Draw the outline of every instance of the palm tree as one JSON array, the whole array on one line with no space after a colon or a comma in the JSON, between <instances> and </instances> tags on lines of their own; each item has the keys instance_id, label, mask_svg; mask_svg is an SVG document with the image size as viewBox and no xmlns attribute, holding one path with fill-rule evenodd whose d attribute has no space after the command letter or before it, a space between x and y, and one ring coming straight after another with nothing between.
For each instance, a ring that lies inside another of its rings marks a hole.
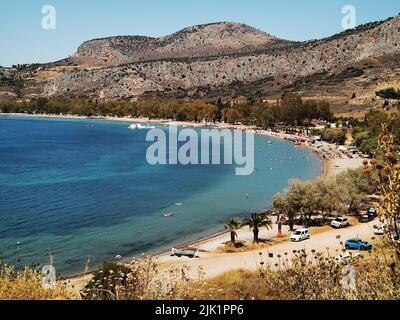
<instances>
[{"instance_id":1,"label":"palm tree","mask_svg":"<svg viewBox=\"0 0 400 320\"><path fill-rule=\"evenodd\" d=\"M231 242L234 246L236 244L236 240L237 234L236 232L239 228L240 230L240 224L237 220L233 219L228 219L225 223L225 229L229 231L230 233L231 238Z\"/></svg>"},{"instance_id":2,"label":"palm tree","mask_svg":"<svg viewBox=\"0 0 400 320\"><path fill-rule=\"evenodd\" d=\"M266 214L259 214L255 213L251 215L251 217L244 220L243 225L248 225L253 232L254 238L254 243L259 243L259 228L264 227L264 226L268 229L272 228L271 227L271 222Z\"/></svg>"}]
</instances>

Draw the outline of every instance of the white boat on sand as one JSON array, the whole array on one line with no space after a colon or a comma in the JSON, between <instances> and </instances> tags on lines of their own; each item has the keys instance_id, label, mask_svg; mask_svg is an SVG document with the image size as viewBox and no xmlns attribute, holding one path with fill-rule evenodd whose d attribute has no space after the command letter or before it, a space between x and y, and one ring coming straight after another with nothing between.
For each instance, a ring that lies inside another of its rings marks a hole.
<instances>
[{"instance_id":1,"label":"white boat on sand","mask_svg":"<svg viewBox=\"0 0 400 320\"><path fill-rule=\"evenodd\" d=\"M184 256L186 257L193 258L197 257L198 251L199 250L194 248L180 249L172 248L172 255L175 256L180 257Z\"/></svg>"}]
</instances>

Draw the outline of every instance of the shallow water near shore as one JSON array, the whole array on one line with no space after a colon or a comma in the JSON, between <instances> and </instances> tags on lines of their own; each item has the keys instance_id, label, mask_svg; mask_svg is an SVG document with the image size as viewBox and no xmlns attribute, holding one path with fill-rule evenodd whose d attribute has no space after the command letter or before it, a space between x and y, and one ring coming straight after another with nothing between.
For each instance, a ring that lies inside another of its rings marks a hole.
<instances>
[{"instance_id":1,"label":"shallow water near shore","mask_svg":"<svg viewBox=\"0 0 400 320\"><path fill-rule=\"evenodd\" d=\"M255 172L249 176L235 176L235 165L150 166L146 161L146 150L150 143L146 141L146 130L129 130L129 123L94 120L50 119L0 116L0 258L18 265L37 263L45 265L51 252L57 272L67 275L82 273L89 258L91 270L106 260L112 260L117 254L127 259L144 253L149 254L176 246L181 243L195 240L221 230L227 217L241 217L251 212L270 207L273 194L283 189L291 178L310 179L321 173L321 161L313 154L306 150L278 140L271 145L266 143L270 138L255 136ZM174 213L173 218L164 218L163 213Z\"/></svg>"}]
</instances>

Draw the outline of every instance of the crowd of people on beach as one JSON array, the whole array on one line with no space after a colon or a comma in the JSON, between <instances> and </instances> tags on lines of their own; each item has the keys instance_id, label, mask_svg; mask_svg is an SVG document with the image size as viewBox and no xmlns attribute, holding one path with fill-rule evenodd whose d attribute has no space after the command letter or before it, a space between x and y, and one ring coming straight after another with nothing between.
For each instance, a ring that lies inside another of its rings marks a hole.
<instances>
[{"instance_id":1,"label":"crowd of people on beach","mask_svg":"<svg viewBox=\"0 0 400 320\"><path fill-rule=\"evenodd\" d=\"M309 131L304 132L302 131L285 131L271 130L267 131L263 130L258 130L257 133L264 134L278 138L295 144L299 146L302 146L310 148L313 151L319 156L321 160L330 160L348 158L358 158L360 155L356 152L347 152L346 147L337 145L323 141L318 137L311 135Z\"/></svg>"}]
</instances>

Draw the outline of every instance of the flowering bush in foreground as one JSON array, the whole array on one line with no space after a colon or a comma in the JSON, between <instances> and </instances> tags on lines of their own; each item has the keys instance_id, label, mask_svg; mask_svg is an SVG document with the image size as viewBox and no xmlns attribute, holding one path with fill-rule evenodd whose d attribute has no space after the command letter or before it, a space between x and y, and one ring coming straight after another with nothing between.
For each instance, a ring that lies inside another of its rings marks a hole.
<instances>
[{"instance_id":1,"label":"flowering bush in foreground","mask_svg":"<svg viewBox=\"0 0 400 320\"><path fill-rule=\"evenodd\" d=\"M118 300L196 300L201 299L246 300L400 300L400 271L397 257L389 246L376 246L371 252L364 252L362 256L350 255L349 259L339 263L335 257L344 251L337 250L333 256L327 247L326 252L309 251L296 251L276 256L273 259L260 254L258 271L233 270L213 279L205 281L203 269L197 270L197 279L189 279L189 267L176 268L162 273L151 258L138 259L127 265L118 265L114 263L105 263L94 275L92 279L81 292L81 297L69 293L65 286L60 285L54 290L41 288L41 274L29 268L17 273L10 267L2 268L0 276L0 299L46 300L51 299Z\"/></svg>"},{"instance_id":2,"label":"flowering bush in foreground","mask_svg":"<svg viewBox=\"0 0 400 320\"><path fill-rule=\"evenodd\" d=\"M68 300L76 298L76 297L59 284L55 289L45 289L42 285L42 275L38 270L30 268L25 268L21 271L17 271L11 266L4 265L0 263L0 300Z\"/></svg>"},{"instance_id":3,"label":"flowering bush in foreground","mask_svg":"<svg viewBox=\"0 0 400 320\"><path fill-rule=\"evenodd\" d=\"M234 270L209 281L194 284L185 299L268 300L274 299L280 300L400 300L400 273L398 261L396 256L388 256L384 248L367 253L360 257L354 256L345 263L338 263L335 258L326 253L317 252L313 250L309 254L303 251L287 253L283 256L278 256L279 261L273 264L268 262L268 258L260 262L260 266L257 272L241 270ZM265 259L260 254L261 260Z\"/></svg>"}]
</instances>

